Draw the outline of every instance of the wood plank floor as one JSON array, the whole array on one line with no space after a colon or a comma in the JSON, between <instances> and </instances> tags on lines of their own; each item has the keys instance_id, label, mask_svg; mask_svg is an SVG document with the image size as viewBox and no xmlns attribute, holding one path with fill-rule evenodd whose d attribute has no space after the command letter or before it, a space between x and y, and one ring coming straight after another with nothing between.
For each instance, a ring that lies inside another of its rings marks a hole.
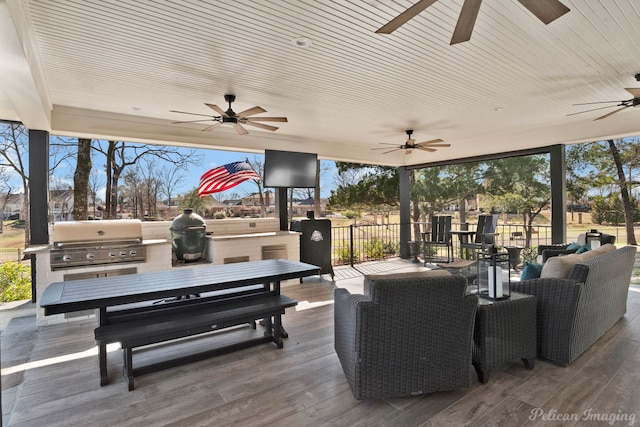
<instances>
[{"instance_id":1,"label":"wood plank floor","mask_svg":"<svg viewBox=\"0 0 640 427\"><path fill-rule=\"evenodd\" d=\"M300 301L298 306L288 310L283 319L290 336L281 351L268 344L135 378L135 391L129 392L121 372L122 364L121 351L111 346L108 358L110 384L100 388L96 352L93 336L95 321L88 320L36 328L34 316L13 318L3 329L2 339L3 426L200 426L253 425L316 426L478 426L634 425L640 419L640 287L631 286L627 315L569 367L560 367L543 360L536 360L535 370L526 370L518 359L494 371L487 385L480 384L475 377L471 388L414 397L359 402L353 398L333 347L333 291L337 285L358 293L362 288L362 276L355 275L349 279L333 282L319 278L288 284L282 292ZM236 339L240 336L258 333L246 326L202 339L185 340L180 346L160 346L134 354L134 364L150 361L174 351L182 352ZM420 268L414 265L403 264L407 268ZM562 421L562 417L579 419Z\"/></svg>"}]
</instances>

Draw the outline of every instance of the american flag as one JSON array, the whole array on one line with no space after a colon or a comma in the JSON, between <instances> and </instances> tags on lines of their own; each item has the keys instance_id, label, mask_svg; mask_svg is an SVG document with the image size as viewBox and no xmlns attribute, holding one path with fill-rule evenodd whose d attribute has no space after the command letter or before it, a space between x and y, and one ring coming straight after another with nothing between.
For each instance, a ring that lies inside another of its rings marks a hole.
<instances>
[{"instance_id":1,"label":"american flag","mask_svg":"<svg viewBox=\"0 0 640 427\"><path fill-rule=\"evenodd\" d=\"M260 180L261 178L247 161L239 161L233 163L227 164L210 170L201 176L199 187L199 197L204 197L210 194L225 191L249 179Z\"/></svg>"}]
</instances>

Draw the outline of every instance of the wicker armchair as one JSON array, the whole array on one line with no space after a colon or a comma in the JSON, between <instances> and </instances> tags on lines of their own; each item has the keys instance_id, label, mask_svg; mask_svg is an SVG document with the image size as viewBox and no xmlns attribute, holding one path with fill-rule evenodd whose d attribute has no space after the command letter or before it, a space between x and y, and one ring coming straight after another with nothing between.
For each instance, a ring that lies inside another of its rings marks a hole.
<instances>
[{"instance_id":1,"label":"wicker armchair","mask_svg":"<svg viewBox=\"0 0 640 427\"><path fill-rule=\"evenodd\" d=\"M371 280L366 288L366 295L351 294L344 288L335 289L335 349L343 368L347 380L356 399L370 399L406 396L469 387L471 380L472 342L477 300L477 296L466 294L466 282L461 276L437 276L433 277L406 277Z\"/></svg>"}]
</instances>

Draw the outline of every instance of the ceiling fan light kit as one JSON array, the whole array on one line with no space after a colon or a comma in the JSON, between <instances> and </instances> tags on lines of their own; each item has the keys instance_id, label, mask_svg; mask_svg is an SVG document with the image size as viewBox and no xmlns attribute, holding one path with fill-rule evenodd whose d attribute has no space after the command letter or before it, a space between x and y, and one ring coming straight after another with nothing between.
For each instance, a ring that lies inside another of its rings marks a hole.
<instances>
[{"instance_id":1,"label":"ceiling fan light kit","mask_svg":"<svg viewBox=\"0 0 640 427\"><path fill-rule=\"evenodd\" d=\"M186 121L176 121L171 124L177 124L214 121L214 124L202 129L202 131L210 131L216 129L222 124L231 124L239 135L245 135L249 133L242 125L248 125L271 131L279 129L278 127L259 122L267 121L276 122L287 122L287 117L249 117L258 114L264 113L267 111L258 106L253 107L238 113L234 112L231 105L236 99L235 95L225 93L224 98L228 104L228 108L226 111L214 104L205 103L205 105L215 111L218 115L212 115L171 110L171 112L207 117L207 119L202 119Z\"/></svg>"}]
</instances>

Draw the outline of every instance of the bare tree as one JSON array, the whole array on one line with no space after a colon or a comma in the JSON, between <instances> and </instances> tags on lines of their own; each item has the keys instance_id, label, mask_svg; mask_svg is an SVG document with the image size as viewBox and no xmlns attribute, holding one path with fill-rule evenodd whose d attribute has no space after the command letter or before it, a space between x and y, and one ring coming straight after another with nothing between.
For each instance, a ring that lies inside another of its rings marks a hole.
<instances>
[{"instance_id":1,"label":"bare tree","mask_svg":"<svg viewBox=\"0 0 640 427\"><path fill-rule=\"evenodd\" d=\"M72 214L75 220L88 220L88 210L89 180L92 167L91 154L92 139L86 139L78 138L77 149L77 158L76 167L74 175L74 182L73 193L74 201Z\"/></svg>"},{"instance_id":2,"label":"bare tree","mask_svg":"<svg viewBox=\"0 0 640 427\"><path fill-rule=\"evenodd\" d=\"M259 199L261 210L261 216L265 217L267 211L264 196L264 186L263 182L264 176L264 161L256 156L248 163L251 165L258 175L262 177L261 181L256 179L252 180L255 184L258 190Z\"/></svg>"},{"instance_id":3,"label":"bare tree","mask_svg":"<svg viewBox=\"0 0 640 427\"><path fill-rule=\"evenodd\" d=\"M98 173L95 169L92 169L90 173L88 185L88 190L89 202L92 208L92 215L94 219L97 217L97 210L100 199L98 198L98 194L100 190L104 185L104 181L100 177Z\"/></svg>"},{"instance_id":4,"label":"bare tree","mask_svg":"<svg viewBox=\"0 0 640 427\"><path fill-rule=\"evenodd\" d=\"M0 168L0 192L3 196L2 205L0 209L0 215L3 215L0 219L0 234L3 233L3 229L4 213L11 194L13 190L10 183L10 175L9 171L5 168Z\"/></svg>"},{"instance_id":5,"label":"bare tree","mask_svg":"<svg viewBox=\"0 0 640 427\"><path fill-rule=\"evenodd\" d=\"M120 179L123 175L125 168L137 164L141 159L145 158L154 157L173 164L177 167L185 167L185 166L199 163L201 156L196 154L195 150L190 150L186 152L180 150L174 147L164 147L132 143L121 141L107 141L107 148L103 147L101 143L94 146L95 149L106 156L107 187L106 204L106 213L108 218L112 218L116 216L118 196L118 187Z\"/></svg>"},{"instance_id":6,"label":"bare tree","mask_svg":"<svg viewBox=\"0 0 640 427\"><path fill-rule=\"evenodd\" d=\"M140 168L136 165L135 167L129 169L123 177L124 185L125 185L120 194L124 198L128 200L133 208L133 217L137 219L140 217L140 213L144 211L143 188L143 179L140 172Z\"/></svg>"},{"instance_id":7,"label":"bare tree","mask_svg":"<svg viewBox=\"0 0 640 427\"><path fill-rule=\"evenodd\" d=\"M624 210L625 222L625 226L627 237L627 244L632 245L637 245L637 242L635 238L634 227L633 214L631 205L630 190L633 184L638 184L626 178L624 171L623 163L618 145L622 145L622 141L619 141L617 145L615 140L607 140L611 155L614 161L618 184ZM637 155L633 157L637 160Z\"/></svg>"},{"instance_id":8,"label":"bare tree","mask_svg":"<svg viewBox=\"0 0 640 427\"><path fill-rule=\"evenodd\" d=\"M144 202L146 206L146 215L155 218L157 217L157 203L160 190L160 184L159 171L157 167L156 159L152 158L143 159L143 163L140 168L140 173L143 185L142 187Z\"/></svg>"},{"instance_id":9,"label":"bare tree","mask_svg":"<svg viewBox=\"0 0 640 427\"><path fill-rule=\"evenodd\" d=\"M23 192L24 196L23 209L25 217L25 247L28 247L30 243L29 204L29 179L25 164L26 160L24 156L28 153L28 133L25 127L20 124L11 123L1 125L0 132L0 167L5 167L14 172L18 175L22 182Z\"/></svg>"},{"instance_id":10,"label":"bare tree","mask_svg":"<svg viewBox=\"0 0 640 427\"><path fill-rule=\"evenodd\" d=\"M182 175L182 169L174 164L173 165L165 166L160 169L159 176L160 194L166 197L169 212L171 212L172 200L178 187L184 179L184 175Z\"/></svg>"}]
</instances>

